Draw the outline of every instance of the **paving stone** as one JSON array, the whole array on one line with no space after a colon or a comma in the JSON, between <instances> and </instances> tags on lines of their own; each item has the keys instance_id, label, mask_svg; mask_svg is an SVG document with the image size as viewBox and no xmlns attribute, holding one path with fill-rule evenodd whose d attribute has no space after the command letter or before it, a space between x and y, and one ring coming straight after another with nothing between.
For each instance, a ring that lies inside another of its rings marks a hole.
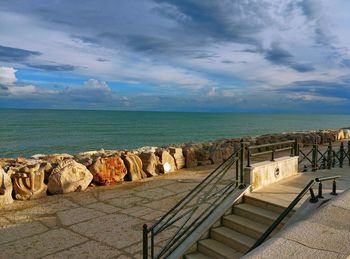
<instances>
[{"instance_id":1,"label":"paving stone","mask_svg":"<svg viewBox=\"0 0 350 259\"><path fill-rule=\"evenodd\" d=\"M107 246L95 241L88 241L86 243L72 247L72 248L44 257L46 259L58 259L62 258L63 259L67 258L74 259L97 258L110 258L115 257L120 255L120 251L114 248Z\"/></svg>"},{"instance_id":2,"label":"paving stone","mask_svg":"<svg viewBox=\"0 0 350 259\"><path fill-rule=\"evenodd\" d=\"M0 218L0 228L1 228L5 226L11 225L12 224L9 220L5 218L6 217L1 215Z\"/></svg>"},{"instance_id":3,"label":"paving stone","mask_svg":"<svg viewBox=\"0 0 350 259\"><path fill-rule=\"evenodd\" d=\"M142 240L142 226L143 222L136 218L127 215L121 214L112 214L96 218L82 223L76 224L70 227L74 231L90 238L107 244L116 248L122 248L127 246L131 244Z\"/></svg>"},{"instance_id":4,"label":"paving stone","mask_svg":"<svg viewBox=\"0 0 350 259\"><path fill-rule=\"evenodd\" d=\"M109 214L110 213L114 213L121 210L119 209L121 208L117 208L111 205L106 204L101 202L97 203L95 203L87 205L86 207L89 208Z\"/></svg>"},{"instance_id":5,"label":"paving stone","mask_svg":"<svg viewBox=\"0 0 350 259\"><path fill-rule=\"evenodd\" d=\"M51 230L41 234L29 237L5 244L1 246L1 258L37 258L41 257L57 252L61 250L67 249L80 243L86 242L87 239L71 231L64 229L58 229L54 230Z\"/></svg>"},{"instance_id":6,"label":"paving stone","mask_svg":"<svg viewBox=\"0 0 350 259\"><path fill-rule=\"evenodd\" d=\"M135 192L135 190L133 189L120 189L116 188L118 189L104 191L97 194L99 200L105 201L106 200L118 198L123 197L130 197L134 196Z\"/></svg>"},{"instance_id":7,"label":"paving stone","mask_svg":"<svg viewBox=\"0 0 350 259\"><path fill-rule=\"evenodd\" d=\"M136 217L141 217L154 212L154 210L150 208L139 206L135 206L137 207L133 207L119 211L122 213Z\"/></svg>"},{"instance_id":8,"label":"paving stone","mask_svg":"<svg viewBox=\"0 0 350 259\"><path fill-rule=\"evenodd\" d=\"M105 201L107 203L120 208L129 208L135 206L135 205L140 203L141 204L143 203L144 199L140 197L132 197L128 198L117 198Z\"/></svg>"},{"instance_id":9,"label":"paving stone","mask_svg":"<svg viewBox=\"0 0 350 259\"><path fill-rule=\"evenodd\" d=\"M156 188L158 189L153 189L145 191L139 192L135 195L137 196L150 199L156 200L171 196L172 196L176 193L160 188Z\"/></svg>"},{"instance_id":10,"label":"paving stone","mask_svg":"<svg viewBox=\"0 0 350 259\"><path fill-rule=\"evenodd\" d=\"M98 201L93 192L82 192L80 193L71 193L67 194L69 199L70 200L75 203L81 205L85 205L97 202Z\"/></svg>"},{"instance_id":11,"label":"paving stone","mask_svg":"<svg viewBox=\"0 0 350 259\"><path fill-rule=\"evenodd\" d=\"M12 241L30 236L44 232L48 230L48 228L39 222L27 222L29 223L18 224L8 225L0 229L0 244ZM0 256L1 258L1 253Z\"/></svg>"},{"instance_id":12,"label":"paving stone","mask_svg":"<svg viewBox=\"0 0 350 259\"><path fill-rule=\"evenodd\" d=\"M71 225L88 220L93 218L100 217L105 215L105 213L92 209L86 208L75 208L73 209L72 209L60 212L57 213L58 220L62 223L60 224L67 226L67 225Z\"/></svg>"}]
</instances>

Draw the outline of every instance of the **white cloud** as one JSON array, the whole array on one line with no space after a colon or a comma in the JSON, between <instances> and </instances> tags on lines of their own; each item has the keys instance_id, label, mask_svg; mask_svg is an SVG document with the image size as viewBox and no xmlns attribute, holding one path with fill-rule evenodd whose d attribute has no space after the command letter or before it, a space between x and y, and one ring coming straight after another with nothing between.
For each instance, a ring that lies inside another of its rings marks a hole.
<instances>
[{"instance_id":1,"label":"white cloud","mask_svg":"<svg viewBox=\"0 0 350 259\"><path fill-rule=\"evenodd\" d=\"M308 94L298 93L294 93L289 95L288 94L288 99L295 101L312 102L316 102L335 103L343 103L349 101L345 98L329 96L323 96Z\"/></svg>"},{"instance_id":2,"label":"white cloud","mask_svg":"<svg viewBox=\"0 0 350 259\"><path fill-rule=\"evenodd\" d=\"M16 71L15 69L11 67L7 67L1 66L0 69L0 84L5 85L11 85L15 83L16 81L16 77L15 73Z\"/></svg>"}]
</instances>

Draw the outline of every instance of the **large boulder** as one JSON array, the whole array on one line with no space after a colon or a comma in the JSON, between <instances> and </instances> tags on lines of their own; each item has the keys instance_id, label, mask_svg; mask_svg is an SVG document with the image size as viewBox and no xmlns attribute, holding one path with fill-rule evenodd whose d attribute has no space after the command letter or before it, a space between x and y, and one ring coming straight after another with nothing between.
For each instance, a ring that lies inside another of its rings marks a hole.
<instances>
[{"instance_id":1,"label":"large boulder","mask_svg":"<svg viewBox=\"0 0 350 259\"><path fill-rule=\"evenodd\" d=\"M59 162L57 167L53 170L49 177L48 182L48 189L51 194L59 194L72 192L81 191L85 190L91 182L93 178L93 176L87 168L83 165L71 159L72 160L66 160Z\"/></svg>"},{"instance_id":2,"label":"large boulder","mask_svg":"<svg viewBox=\"0 0 350 259\"><path fill-rule=\"evenodd\" d=\"M158 168L158 164L160 164L159 158L153 153L151 152L142 152L139 156L142 161L143 169L143 170L147 175L149 177L156 176L160 173Z\"/></svg>"},{"instance_id":3,"label":"large boulder","mask_svg":"<svg viewBox=\"0 0 350 259\"><path fill-rule=\"evenodd\" d=\"M165 150L163 150L159 149L158 151L157 149L157 154L160 159L160 161L162 165L161 169L162 173L166 173L173 172L176 170L175 160L174 159L170 154L170 153Z\"/></svg>"},{"instance_id":4,"label":"large boulder","mask_svg":"<svg viewBox=\"0 0 350 259\"><path fill-rule=\"evenodd\" d=\"M93 175L93 180L96 184L101 185L110 185L123 181L124 178L127 172L127 170L122 159L117 155L113 155L115 156L106 157L102 157L98 158L95 162L88 167L88 168Z\"/></svg>"},{"instance_id":5,"label":"large boulder","mask_svg":"<svg viewBox=\"0 0 350 259\"><path fill-rule=\"evenodd\" d=\"M215 164L222 163L223 161L223 157L222 150L218 147L214 145L209 148L209 160L213 163L211 164Z\"/></svg>"},{"instance_id":6,"label":"large boulder","mask_svg":"<svg viewBox=\"0 0 350 259\"><path fill-rule=\"evenodd\" d=\"M52 154L41 157L40 159L47 161L50 163L58 163L68 159L72 159L74 158L73 156L69 154L64 153L62 154Z\"/></svg>"},{"instance_id":7,"label":"large boulder","mask_svg":"<svg viewBox=\"0 0 350 259\"><path fill-rule=\"evenodd\" d=\"M200 147L195 149L195 154L197 161L207 161L209 160L209 156L210 156L209 150L208 150L204 147Z\"/></svg>"},{"instance_id":8,"label":"large boulder","mask_svg":"<svg viewBox=\"0 0 350 259\"><path fill-rule=\"evenodd\" d=\"M28 163L28 164L21 167L10 168L8 172L13 180L13 186L15 194L16 199L25 200L33 199L42 197L46 195L47 186L44 182L45 174L52 169L51 165L48 163L38 163L32 164Z\"/></svg>"},{"instance_id":9,"label":"large boulder","mask_svg":"<svg viewBox=\"0 0 350 259\"><path fill-rule=\"evenodd\" d=\"M12 183L10 176L6 174L4 170L0 167L0 207L4 206L5 205L10 204L13 202L12 193L13 188Z\"/></svg>"},{"instance_id":10,"label":"large boulder","mask_svg":"<svg viewBox=\"0 0 350 259\"><path fill-rule=\"evenodd\" d=\"M173 157L175 161L176 168L179 169L183 168L185 165L185 158L183 154L182 148L169 147L169 152Z\"/></svg>"},{"instance_id":11,"label":"large boulder","mask_svg":"<svg viewBox=\"0 0 350 259\"><path fill-rule=\"evenodd\" d=\"M139 180L147 177L146 173L143 171L142 160L136 155L131 153L127 153L122 155L122 158L127 169L127 173L125 177L125 180L132 181Z\"/></svg>"},{"instance_id":12,"label":"large boulder","mask_svg":"<svg viewBox=\"0 0 350 259\"><path fill-rule=\"evenodd\" d=\"M194 149L195 148L189 147L185 147L183 148L183 152L185 159L185 164L186 168L192 168L197 166L198 164L198 160L197 162L196 155Z\"/></svg>"}]
</instances>

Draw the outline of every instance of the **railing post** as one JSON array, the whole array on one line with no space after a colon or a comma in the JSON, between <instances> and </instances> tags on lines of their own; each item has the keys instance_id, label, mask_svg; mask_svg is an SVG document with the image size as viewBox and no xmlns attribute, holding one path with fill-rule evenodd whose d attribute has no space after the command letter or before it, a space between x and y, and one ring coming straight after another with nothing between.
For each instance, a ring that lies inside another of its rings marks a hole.
<instances>
[{"instance_id":1,"label":"railing post","mask_svg":"<svg viewBox=\"0 0 350 259\"><path fill-rule=\"evenodd\" d=\"M332 158L332 167L335 167L336 161L336 153L333 149L332 151L332 155L333 153Z\"/></svg>"},{"instance_id":2,"label":"railing post","mask_svg":"<svg viewBox=\"0 0 350 259\"><path fill-rule=\"evenodd\" d=\"M320 180L319 185L318 192L318 196L316 197L320 198L324 198L322 194L322 183Z\"/></svg>"},{"instance_id":3,"label":"railing post","mask_svg":"<svg viewBox=\"0 0 350 259\"><path fill-rule=\"evenodd\" d=\"M350 165L350 141L348 141L347 146L347 151L348 157L349 167Z\"/></svg>"},{"instance_id":4,"label":"railing post","mask_svg":"<svg viewBox=\"0 0 350 259\"><path fill-rule=\"evenodd\" d=\"M250 167L251 163L251 153L249 148L247 148L247 167Z\"/></svg>"},{"instance_id":5,"label":"railing post","mask_svg":"<svg viewBox=\"0 0 350 259\"><path fill-rule=\"evenodd\" d=\"M239 168L240 156L238 153L236 154L237 160L235 164L236 164L236 176L235 174L236 178L236 188L239 184Z\"/></svg>"},{"instance_id":6,"label":"railing post","mask_svg":"<svg viewBox=\"0 0 350 259\"><path fill-rule=\"evenodd\" d=\"M336 181L337 180L333 179L332 190L333 191L329 194L333 195L337 195L336 188Z\"/></svg>"},{"instance_id":7,"label":"railing post","mask_svg":"<svg viewBox=\"0 0 350 259\"><path fill-rule=\"evenodd\" d=\"M343 142L341 142L340 146L340 150L339 165L341 169L343 167L344 153L344 146Z\"/></svg>"},{"instance_id":8,"label":"railing post","mask_svg":"<svg viewBox=\"0 0 350 259\"><path fill-rule=\"evenodd\" d=\"M295 156L299 156L299 148L298 139L295 139L294 148L294 154Z\"/></svg>"},{"instance_id":9,"label":"railing post","mask_svg":"<svg viewBox=\"0 0 350 259\"><path fill-rule=\"evenodd\" d=\"M330 169L331 169L332 165L332 142L330 141L328 146L327 153L327 168Z\"/></svg>"},{"instance_id":10,"label":"railing post","mask_svg":"<svg viewBox=\"0 0 350 259\"><path fill-rule=\"evenodd\" d=\"M148 257L148 229L147 224L144 224L143 227L143 259L147 259Z\"/></svg>"},{"instance_id":11,"label":"railing post","mask_svg":"<svg viewBox=\"0 0 350 259\"><path fill-rule=\"evenodd\" d=\"M243 141L243 139L241 139L240 148L241 146L240 157L240 183L239 188L242 189L244 188L243 178L244 170L244 157L245 149L245 145Z\"/></svg>"},{"instance_id":12,"label":"railing post","mask_svg":"<svg viewBox=\"0 0 350 259\"><path fill-rule=\"evenodd\" d=\"M310 190L310 197L311 195L310 202L313 203L317 203L318 202L318 198L316 197L312 188L308 189Z\"/></svg>"},{"instance_id":13,"label":"railing post","mask_svg":"<svg viewBox=\"0 0 350 259\"><path fill-rule=\"evenodd\" d=\"M316 140L314 144L313 143L312 159L312 171L317 171L317 151L318 145L317 147Z\"/></svg>"},{"instance_id":14,"label":"railing post","mask_svg":"<svg viewBox=\"0 0 350 259\"><path fill-rule=\"evenodd\" d=\"M272 147L271 161L275 161L275 146Z\"/></svg>"}]
</instances>

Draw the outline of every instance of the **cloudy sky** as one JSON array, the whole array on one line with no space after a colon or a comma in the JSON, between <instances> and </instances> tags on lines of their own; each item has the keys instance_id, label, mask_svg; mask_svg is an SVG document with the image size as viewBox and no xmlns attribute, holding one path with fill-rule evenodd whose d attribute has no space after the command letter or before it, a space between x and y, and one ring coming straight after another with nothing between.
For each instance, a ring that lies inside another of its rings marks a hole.
<instances>
[{"instance_id":1,"label":"cloudy sky","mask_svg":"<svg viewBox=\"0 0 350 259\"><path fill-rule=\"evenodd\" d=\"M111 109L124 110L205 111L315 112L349 113L350 107L350 1L346 0L224 0L218 1L204 0L59 0L0 0L0 107L15 108Z\"/></svg>"}]
</instances>

